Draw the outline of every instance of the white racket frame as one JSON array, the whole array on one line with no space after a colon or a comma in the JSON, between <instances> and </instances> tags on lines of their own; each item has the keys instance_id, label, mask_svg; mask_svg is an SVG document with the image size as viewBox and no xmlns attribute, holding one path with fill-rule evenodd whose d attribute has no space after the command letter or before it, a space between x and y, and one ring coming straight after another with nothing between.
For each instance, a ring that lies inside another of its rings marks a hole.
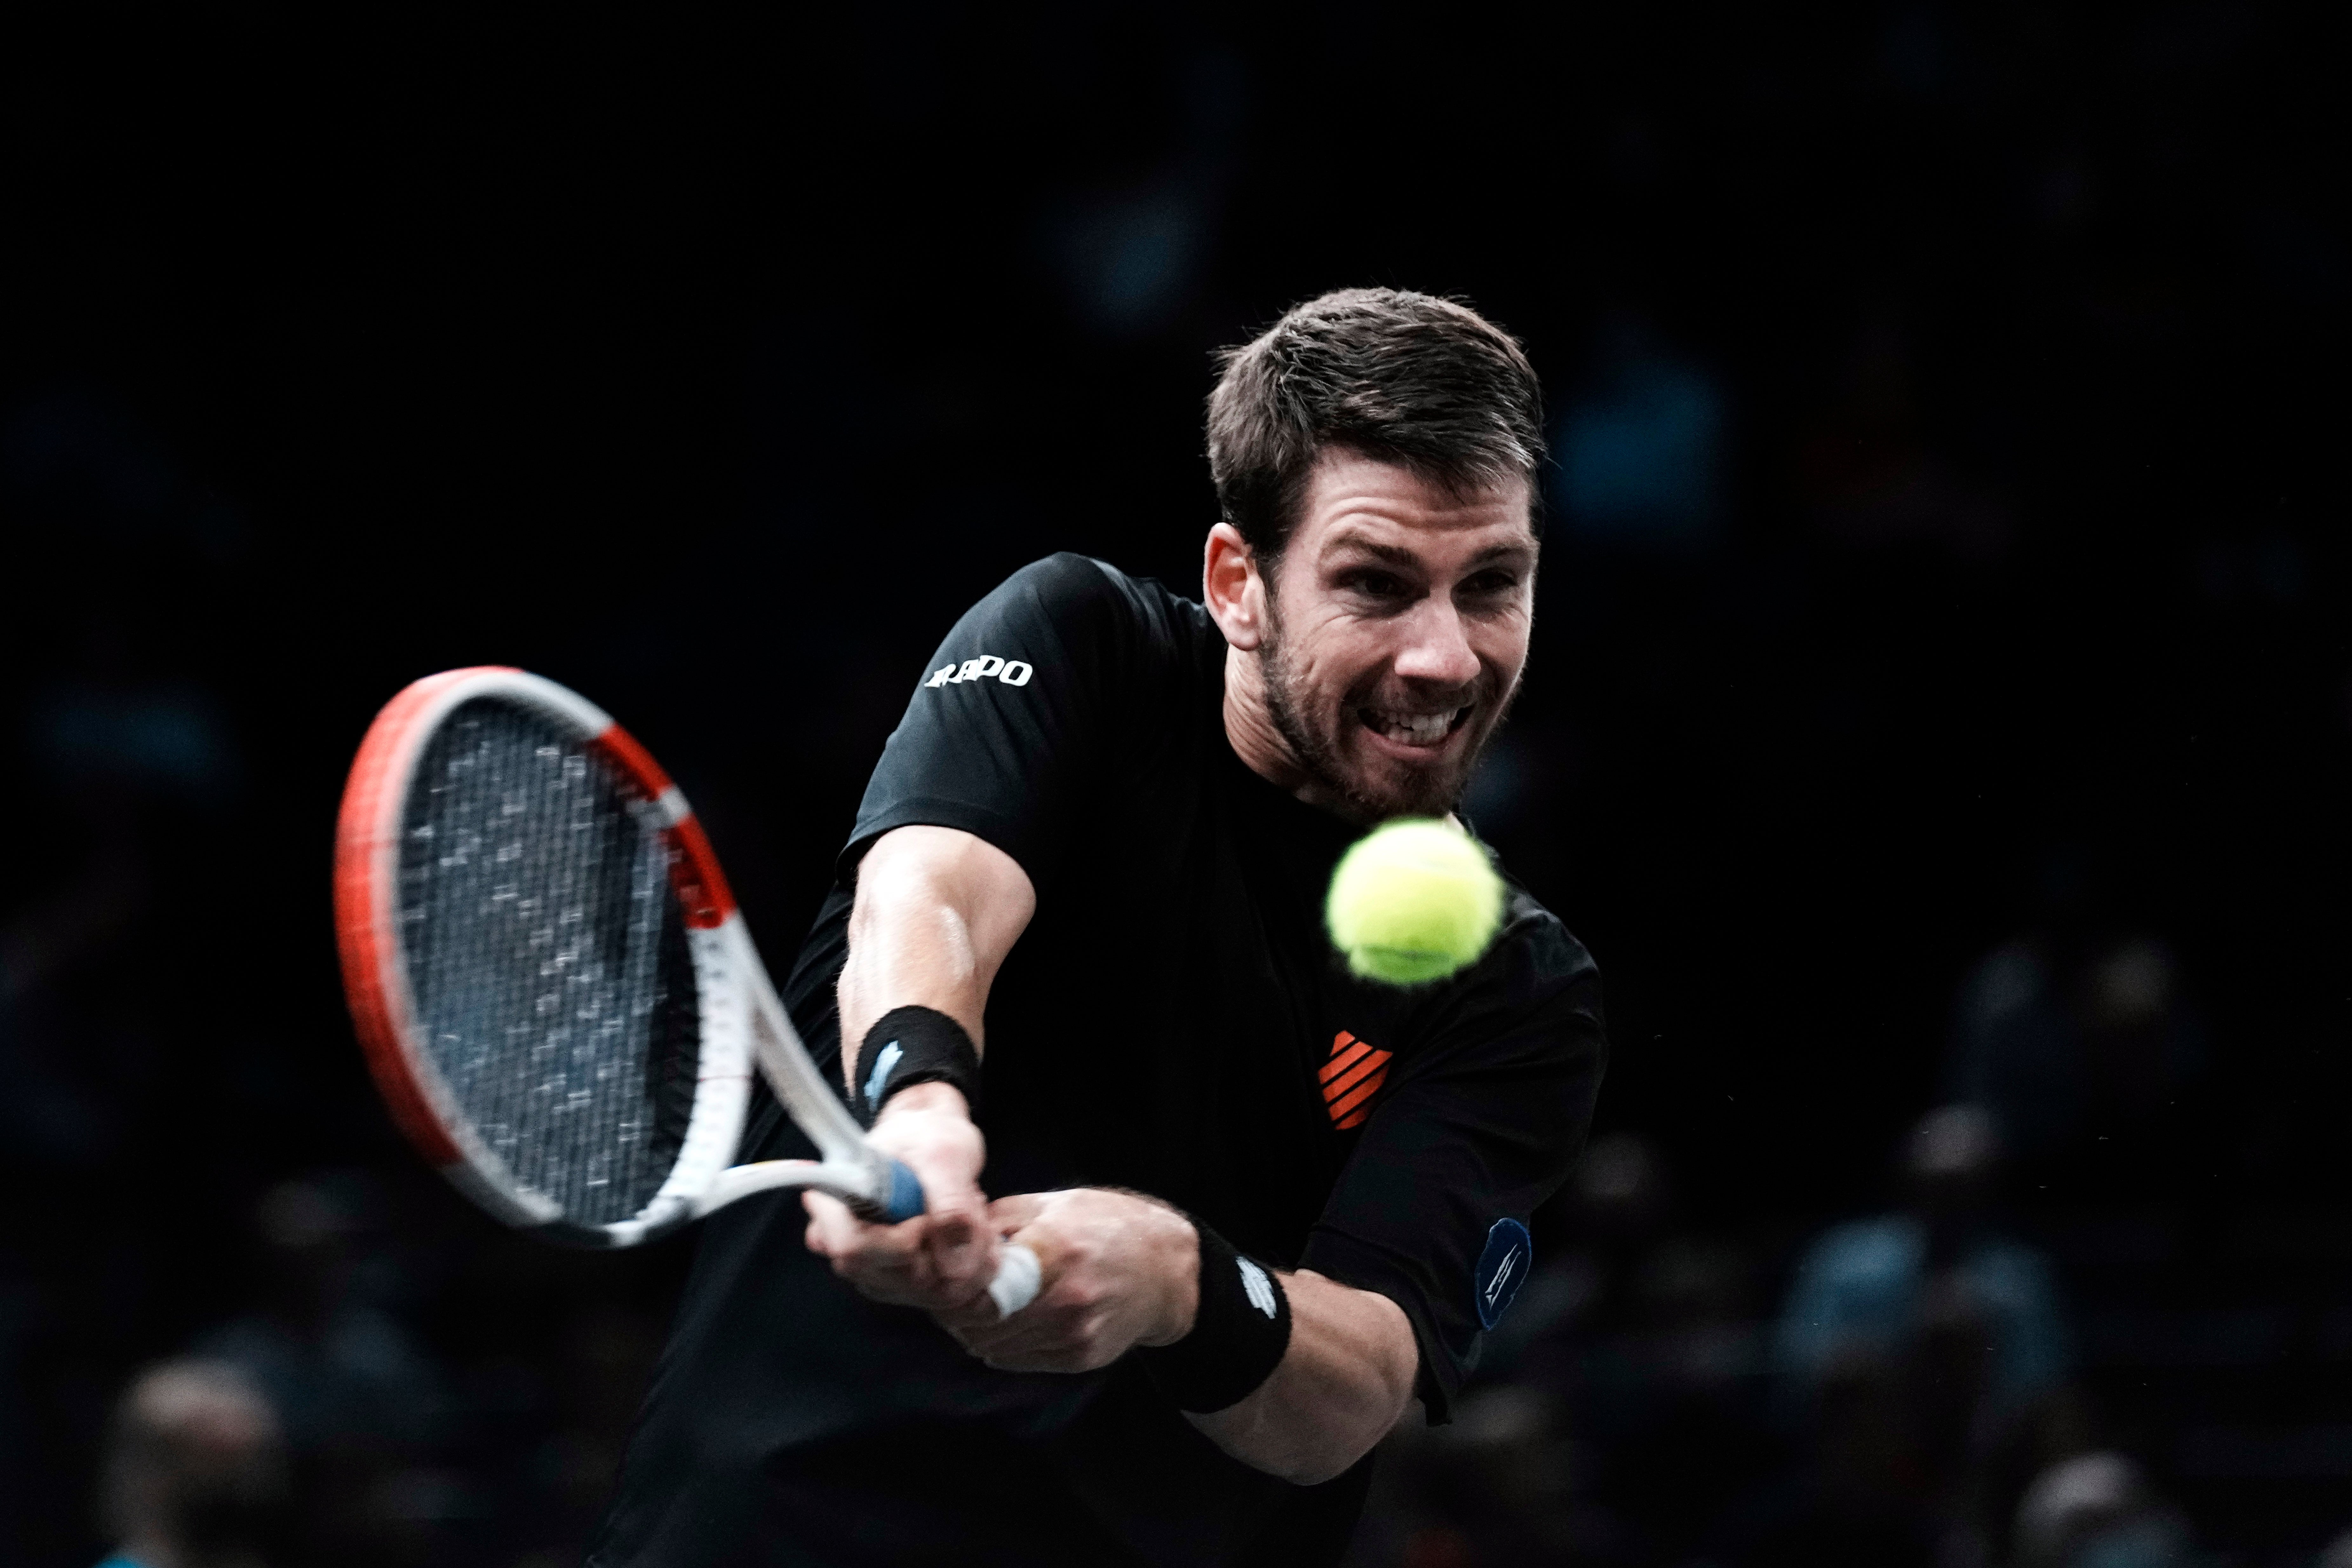
<instances>
[{"instance_id":1,"label":"white racket frame","mask_svg":"<svg viewBox=\"0 0 2352 1568\"><path fill-rule=\"evenodd\" d=\"M559 684L509 667L473 667L425 677L404 689L377 715L353 763L339 825L336 874L337 927L347 991L367 1061L397 1125L446 1179L497 1219L557 1242L601 1248L640 1246L752 1193L794 1187L828 1191L870 1219L919 1213L920 1194L903 1166L870 1145L846 1107L821 1076L793 1028L691 807L653 758L601 709ZM443 722L458 705L487 697L514 703L549 721L616 768L642 797L671 849L673 893L680 900L698 994L700 1067L684 1142L667 1180L639 1213L618 1222L583 1224L519 1178L471 1126L422 1037L398 916L400 835L408 792L421 757ZM752 1062L822 1158L733 1163L744 1128ZM1027 1248L1007 1244L991 1294L1008 1315L1035 1296L1038 1262Z\"/></svg>"}]
</instances>

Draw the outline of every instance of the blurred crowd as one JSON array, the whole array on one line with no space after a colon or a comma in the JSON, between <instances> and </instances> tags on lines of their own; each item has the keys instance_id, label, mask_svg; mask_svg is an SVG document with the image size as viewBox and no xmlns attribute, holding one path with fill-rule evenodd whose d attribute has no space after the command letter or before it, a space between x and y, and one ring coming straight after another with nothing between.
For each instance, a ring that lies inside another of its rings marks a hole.
<instances>
[{"instance_id":1,"label":"blurred crowd","mask_svg":"<svg viewBox=\"0 0 2352 1568\"><path fill-rule=\"evenodd\" d=\"M248 1281L243 1300L114 1392L102 1385L117 1350L56 1311L71 1304L55 1289L1 1347L0 1563L69 1563L82 1541L110 1540L117 1568L251 1568L329 1563L373 1568L451 1563L544 1568L572 1563L604 1499L665 1325L666 1279L647 1293L646 1267L575 1270L539 1256L536 1245L480 1231L481 1222L376 1171L330 1169L268 1190L237 1260Z\"/></svg>"},{"instance_id":2,"label":"blurred crowd","mask_svg":"<svg viewBox=\"0 0 2352 1568\"><path fill-rule=\"evenodd\" d=\"M1408 1421L1384 1451L1355 1567L2352 1568L2352 1219L2341 1164L2352 742L2339 391L2352 282L2329 121L2346 98L2328 8L2272 4L1528 8L1506 17L1364 0L1344 6L970 6L743 8L740 37L657 14L471 16L461 47L418 12L297 69L260 20L198 7L144 29L89 7L89 38L0 52L11 100L0 398L0 1567L547 1568L576 1561L661 1342L690 1241L616 1257L564 1255L502 1232L425 1173L383 1120L346 1029L327 916L327 858L343 767L376 704L430 668L513 661L594 694L680 772L772 959L795 945L908 680L975 593L1054 549L1197 582L1208 357L1307 294L1361 280L1461 293L1524 336L1549 389L1555 466L1532 676L1465 808L1513 870L1591 945L1606 975L1614 1053L1588 1157L1533 1226L1538 1266L1445 1427Z\"/></svg>"},{"instance_id":3,"label":"blurred crowd","mask_svg":"<svg viewBox=\"0 0 2352 1568\"><path fill-rule=\"evenodd\" d=\"M2264 1215L2195 1215L2147 1204L2161 1176L2114 1168L2110 1146L2170 1152L2179 1101L2206 1090L2202 1033L2166 944L2138 933L2071 947L2044 933L1999 945L1958 985L1943 1076L1953 1099L1924 1114L1890 1152L1884 1206L1810 1226L1783 1217L1743 1233L1704 1223L1678 1194L1670 1155L1634 1131L1604 1131L1538 1225L1539 1269L1490 1339L1450 1426L1409 1421L1386 1445L1350 1568L2187 1568L2257 1560L2209 1553L2183 1494L2218 1479L2256 1483L2256 1508L2294 1515L2314 1541L2344 1505L2334 1427L2252 1452L2214 1390L2325 1373L2352 1354L2341 1311L2263 1332L2281 1292L2259 1269ZM451 1199L369 1169L340 1167L268 1187L252 1211L244 1298L117 1394L79 1477L36 1462L15 1426L0 1484L91 1484L89 1520L115 1546L109 1568L254 1568L317 1563L551 1568L572 1560L602 1500L658 1342L667 1281L603 1256L564 1271L476 1222ZM41 1383L26 1354L72 1345L56 1323L0 1346L19 1390ZM2260 1558L2326 1568L2352 1566L2352 1531L2328 1552ZM2072 1194L2062 1207L2036 1199L2054 1183ZM54 1560L20 1538L21 1561Z\"/></svg>"},{"instance_id":4,"label":"blurred crowd","mask_svg":"<svg viewBox=\"0 0 2352 1568\"><path fill-rule=\"evenodd\" d=\"M1956 1099L1925 1113L1893 1152L1885 1207L1819 1226L1728 1235L1681 1213L1664 1153L1633 1131L1601 1135L1541 1227L1553 1250L1491 1342L1453 1425L1402 1428L1390 1441L1354 1568L1468 1568L1472 1564L1746 1568L2184 1568L2210 1563L2352 1563L2352 1528L2325 1552L2210 1555L2175 1489L2252 1482L2253 1498L2216 1521L2324 1539L2325 1521L2352 1526L2343 1427L2324 1424L2266 1444L2222 1423L2298 1381L2338 1378L2347 1351L2330 1300L2352 1277L2333 1215L2210 1213L2167 1204L2197 1120L2179 1102L2207 1092L2200 1030L2166 944L2137 934L2072 950L2046 936L2022 937L1990 952L1958 988L1943 1078ZM2261 1262L2284 1240L2305 1302L2299 1322ZM2140 1151L2139 1169L2117 1163L2116 1148Z\"/></svg>"}]
</instances>

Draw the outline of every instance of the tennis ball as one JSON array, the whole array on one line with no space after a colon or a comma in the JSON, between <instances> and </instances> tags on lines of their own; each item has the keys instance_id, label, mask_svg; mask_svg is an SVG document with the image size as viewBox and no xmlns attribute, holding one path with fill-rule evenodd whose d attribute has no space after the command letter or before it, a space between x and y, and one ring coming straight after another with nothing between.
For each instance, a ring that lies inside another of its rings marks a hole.
<instances>
[{"instance_id":1,"label":"tennis ball","mask_svg":"<svg viewBox=\"0 0 2352 1568\"><path fill-rule=\"evenodd\" d=\"M1445 978L1474 962L1484 952L1502 921L1505 888L1485 848L1465 832L1443 820L1403 818L1385 824L1350 847L1334 868L1325 915L1331 939L1358 976L1407 987Z\"/></svg>"}]
</instances>

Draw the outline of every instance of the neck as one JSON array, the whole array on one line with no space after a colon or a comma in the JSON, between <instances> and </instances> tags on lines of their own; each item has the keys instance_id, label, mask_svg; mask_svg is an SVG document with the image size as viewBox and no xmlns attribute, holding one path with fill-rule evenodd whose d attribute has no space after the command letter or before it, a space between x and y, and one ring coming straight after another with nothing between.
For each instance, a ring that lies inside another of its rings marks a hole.
<instances>
[{"instance_id":1,"label":"neck","mask_svg":"<svg viewBox=\"0 0 2352 1568\"><path fill-rule=\"evenodd\" d=\"M1256 774L1303 802L1351 821L1369 821L1354 801L1325 785L1302 762L1274 720L1266 690L1262 656L1227 646L1222 719L1228 742L1237 757Z\"/></svg>"},{"instance_id":2,"label":"neck","mask_svg":"<svg viewBox=\"0 0 2352 1568\"><path fill-rule=\"evenodd\" d=\"M1266 694L1263 665L1259 655L1227 646L1222 712L1225 735L1236 756L1252 771L1281 789L1312 804L1313 782L1273 718Z\"/></svg>"}]
</instances>

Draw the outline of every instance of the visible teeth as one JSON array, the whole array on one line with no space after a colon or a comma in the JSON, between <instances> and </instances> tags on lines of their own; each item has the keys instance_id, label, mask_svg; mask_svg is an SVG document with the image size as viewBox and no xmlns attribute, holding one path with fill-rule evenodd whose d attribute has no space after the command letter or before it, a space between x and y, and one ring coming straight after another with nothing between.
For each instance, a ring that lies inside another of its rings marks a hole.
<instances>
[{"instance_id":1,"label":"visible teeth","mask_svg":"<svg viewBox=\"0 0 2352 1568\"><path fill-rule=\"evenodd\" d=\"M1410 743L1424 745L1435 744L1446 736L1459 710L1430 714L1404 714L1375 711L1372 716L1385 731Z\"/></svg>"}]
</instances>

